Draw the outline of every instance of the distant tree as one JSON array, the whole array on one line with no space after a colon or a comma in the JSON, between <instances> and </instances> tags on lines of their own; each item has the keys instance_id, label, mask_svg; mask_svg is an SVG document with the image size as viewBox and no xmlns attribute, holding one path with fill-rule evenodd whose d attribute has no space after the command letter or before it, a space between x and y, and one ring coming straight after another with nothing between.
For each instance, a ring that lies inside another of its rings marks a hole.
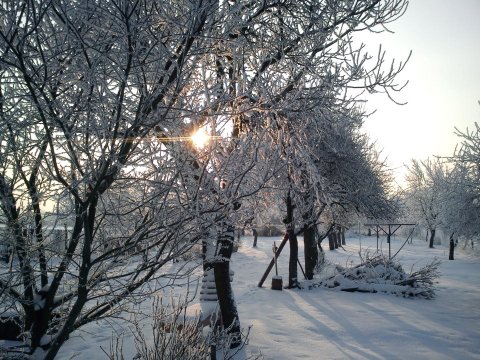
<instances>
[{"instance_id":1,"label":"distant tree","mask_svg":"<svg viewBox=\"0 0 480 360\"><path fill-rule=\"evenodd\" d=\"M433 248L437 228L442 224L443 195L445 191L445 181L447 174L447 169L440 159L428 159L424 161L412 160L411 164L408 168L407 181L407 200L410 207L414 214L420 219L420 223L424 225L430 233L429 247Z\"/></svg>"},{"instance_id":2,"label":"distant tree","mask_svg":"<svg viewBox=\"0 0 480 360\"><path fill-rule=\"evenodd\" d=\"M466 238L465 247L469 240L473 247L474 239L478 239L480 234L480 227L479 223L480 217L480 133L479 125L475 123L474 130L461 131L457 129L456 134L461 139L461 143L452 157L448 159L450 162L451 168L445 182L445 191L442 193L443 197L443 225L451 235L451 239L461 237Z\"/></svg>"}]
</instances>

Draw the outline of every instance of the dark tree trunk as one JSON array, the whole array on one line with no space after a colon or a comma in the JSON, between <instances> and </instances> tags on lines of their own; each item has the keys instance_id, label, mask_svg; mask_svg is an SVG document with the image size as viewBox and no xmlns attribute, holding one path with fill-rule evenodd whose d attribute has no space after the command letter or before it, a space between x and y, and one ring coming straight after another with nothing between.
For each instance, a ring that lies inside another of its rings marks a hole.
<instances>
[{"instance_id":1,"label":"dark tree trunk","mask_svg":"<svg viewBox=\"0 0 480 360\"><path fill-rule=\"evenodd\" d=\"M454 234L451 234L450 238L449 247L449 260L454 260L454 256L455 242L453 238L454 236Z\"/></svg>"},{"instance_id":2,"label":"dark tree trunk","mask_svg":"<svg viewBox=\"0 0 480 360\"><path fill-rule=\"evenodd\" d=\"M329 250L334 250L335 248L335 242L334 237L335 239L334 232L332 231L328 234L329 246Z\"/></svg>"},{"instance_id":3,"label":"dark tree trunk","mask_svg":"<svg viewBox=\"0 0 480 360\"><path fill-rule=\"evenodd\" d=\"M373 235L371 233L371 228L368 228L368 236L369 236Z\"/></svg>"},{"instance_id":4,"label":"dark tree trunk","mask_svg":"<svg viewBox=\"0 0 480 360\"><path fill-rule=\"evenodd\" d=\"M346 245L345 232L345 228L342 227L340 230L341 240L341 245Z\"/></svg>"},{"instance_id":5,"label":"dark tree trunk","mask_svg":"<svg viewBox=\"0 0 480 360\"><path fill-rule=\"evenodd\" d=\"M50 306L52 302L51 300L46 298L48 294L43 291L41 291L36 295L41 298L40 303L44 302L46 304L42 308L35 310L34 319L31 329L31 345L32 349L36 349L36 348L41 346L41 340L43 336L47 333L49 323L51 316Z\"/></svg>"},{"instance_id":6,"label":"dark tree trunk","mask_svg":"<svg viewBox=\"0 0 480 360\"><path fill-rule=\"evenodd\" d=\"M336 250L339 247L340 243L340 238L338 229L335 229L334 234L334 246Z\"/></svg>"},{"instance_id":7,"label":"dark tree trunk","mask_svg":"<svg viewBox=\"0 0 480 360\"><path fill-rule=\"evenodd\" d=\"M294 231L293 224L291 229L289 229L290 256L289 261L289 288L298 287L297 263L298 261L298 241Z\"/></svg>"},{"instance_id":8,"label":"dark tree trunk","mask_svg":"<svg viewBox=\"0 0 480 360\"><path fill-rule=\"evenodd\" d=\"M223 226L223 233L219 234L217 255L214 264L214 268L215 284L224 327L228 330L228 334L232 336L231 347L232 348L238 347L241 343L240 321L230 280L230 259L233 251L234 233L234 227L228 223Z\"/></svg>"},{"instance_id":9,"label":"dark tree trunk","mask_svg":"<svg viewBox=\"0 0 480 360\"><path fill-rule=\"evenodd\" d=\"M257 247L257 242L258 234L256 229L254 228L252 231L252 233L254 237L253 247Z\"/></svg>"},{"instance_id":10,"label":"dark tree trunk","mask_svg":"<svg viewBox=\"0 0 480 360\"><path fill-rule=\"evenodd\" d=\"M305 266L305 274L307 279L311 280L313 277L314 271L318 261L318 254L317 245L315 239L315 230L314 226L310 226L305 228L304 233L304 244Z\"/></svg>"},{"instance_id":11,"label":"dark tree trunk","mask_svg":"<svg viewBox=\"0 0 480 360\"><path fill-rule=\"evenodd\" d=\"M430 234L429 248L433 248L436 230L435 229L431 229L433 230L430 230L431 236Z\"/></svg>"},{"instance_id":12,"label":"dark tree trunk","mask_svg":"<svg viewBox=\"0 0 480 360\"><path fill-rule=\"evenodd\" d=\"M287 230L289 237L290 250L289 265L289 281L288 288L298 287L297 265L298 259L298 243L294 228L293 217L293 205L291 199L290 194L288 194L286 202L287 208L287 215L286 220Z\"/></svg>"}]
</instances>

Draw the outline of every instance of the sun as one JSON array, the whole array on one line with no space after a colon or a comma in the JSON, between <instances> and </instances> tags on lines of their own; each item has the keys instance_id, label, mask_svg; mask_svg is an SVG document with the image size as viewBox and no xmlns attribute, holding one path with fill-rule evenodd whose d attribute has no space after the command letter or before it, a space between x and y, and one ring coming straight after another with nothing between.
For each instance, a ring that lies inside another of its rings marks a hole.
<instances>
[{"instance_id":1,"label":"sun","mask_svg":"<svg viewBox=\"0 0 480 360\"><path fill-rule=\"evenodd\" d=\"M205 147L205 146L209 141L210 140L210 136L202 129L198 129L192 136L191 134L191 140L195 147L201 149Z\"/></svg>"}]
</instances>

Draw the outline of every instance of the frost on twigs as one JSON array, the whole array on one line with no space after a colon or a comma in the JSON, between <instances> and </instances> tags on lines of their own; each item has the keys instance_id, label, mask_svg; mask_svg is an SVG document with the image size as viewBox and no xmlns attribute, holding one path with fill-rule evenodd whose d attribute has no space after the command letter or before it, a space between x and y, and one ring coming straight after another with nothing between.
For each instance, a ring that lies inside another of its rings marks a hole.
<instances>
[{"instance_id":1,"label":"frost on twigs","mask_svg":"<svg viewBox=\"0 0 480 360\"><path fill-rule=\"evenodd\" d=\"M215 325L216 320L212 318L210 325L205 326L200 320L202 314L191 314L188 309L189 302L183 299L166 304L159 300L155 300L152 309L152 313L142 320L138 314L133 317L130 329L136 353L133 358L139 360L208 360L214 358L221 360L227 360L235 358L238 354L245 352L245 347L248 343L249 329L242 336L241 346L231 350L229 345L233 340L227 329L221 328ZM109 351L102 349L110 360L118 360L125 359L124 350L128 348L128 332L120 336L113 336ZM249 357L240 357L247 359L261 359L261 356L254 355Z\"/></svg>"},{"instance_id":2,"label":"frost on twigs","mask_svg":"<svg viewBox=\"0 0 480 360\"><path fill-rule=\"evenodd\" d=\"M367 252L362 259L362 263L352 267L343 268L337 266L337 273L322 279L313 282L312 287L319 287L332 288L343 291L350 292L388 293L406 297L418 297L428 299L434 298L435 294L434 286L439 275L438 268L440 264L439 260L435 259L430 263L416 271L407 274L403 269L400 263L394 260L390 260L381 254L376 254L372 255Z\"/></svg>"}]
</instances>

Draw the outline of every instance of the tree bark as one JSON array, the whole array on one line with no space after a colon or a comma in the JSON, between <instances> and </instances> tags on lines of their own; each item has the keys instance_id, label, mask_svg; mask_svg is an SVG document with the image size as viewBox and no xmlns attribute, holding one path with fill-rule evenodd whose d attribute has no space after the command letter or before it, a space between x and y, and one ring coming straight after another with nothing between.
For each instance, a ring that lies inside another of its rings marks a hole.
<instances>
[{"instance_id":1,"label":"tree bark","mask_svg":"<svg viewBox=\"0 0 480 360\"><path fill-rule=\"evenodd\" d=\"M293 205L291 199L290 194L288 194L286 202L287 208L287 216L286 220L287 230L289 237L290 250L289 265L289 281L288 288L298 287L297 265L298 259L298 243L294 228L293 217Z\"/></svg>"},{"instance_id":2,"label":"tree bark","mask_svg":"<svg viewBox=\"0 0 480 360\"><path fill-rule=\"evenodd\" d=\"M430 231L431 235L430 234L429 248L433 248L434 246L433 247L435 236L436 231L435 229L431 229Z\"/></svg>"},{"instance_id":3,"label":"tree bark","mask_svg":"<svg viewBox=\"0 0 480 360\"><path fill-rule=\"evenodd\" d=\"M222 225L222 233L218 236L217 254L213 265L214 269L215 283L219 305L221 311L223 324L231 338L231 348L235 348L241 345L241 339L240 322L238 313L230 280L230 261L233 250L234 234L234 227L227 223Z\"/></svg>"},{"instance_id":4,"label":"tree bark","mask_svg":"<svg viewBox=\"0 0 480 360\"><path fill-rule=\"evenodd\" d=\"M334 234L333 229L328 235L329 246L329 250L333 250L335 249L335 245Z\"/></svg>"},{"instance_id":5,"label":"tree bark","mask_svg":"<svg viewBox=\"0 0 480 360\"><path fill-rule=\"evenodd\" d=\"M252 231L252 233L254 237L253 247L257 247L257 242L258 234L256 229L254 228Z\"/></svg>"},{"instance_id":6,"label":"tree bark","mask_svg":"<svg viewBox=\"0 0 480 360\"><path fill-rule=\"evenodd\" d=\"M298 259L298 241L294 231L293 224L291 229L289 229L290 256L289 261L289 288L298 287L297 263Z\"/></svg>"},{"instance_id":7,"label":"tree bark","mask_svg":"<svg viewBox=\"0 0 480 360\"><path fill-rule=\"evenodd\" d=\"M342 227L340 230L341 240L341 245L346 245L345 232L345 228Z\"/></svg>"},{"instance_id":8,"label":"tree bark","mask_svg":"<svg viewBox=\"0 0 480 360\"><path fill-rule=\"evenodd\" d=\"M313 277L314 271L318 261L318 254L317 245L315 239L315 230L314 226L310 226L305 228L304 233L304 244L305 266L305 274L307 279L311 280Z\"/></svg>"},{"instance_id":9,"label":"tree bark","mask_svg":"<svg viewBox=\"0 0 480 360\"><path fill-rule=\"evenodd\" d=\"M449 260L454 260L454 255L455 243L453 238L454 236L454 234L451 234L450 238L449 247Z\"/></svg>"}]
</instances>

